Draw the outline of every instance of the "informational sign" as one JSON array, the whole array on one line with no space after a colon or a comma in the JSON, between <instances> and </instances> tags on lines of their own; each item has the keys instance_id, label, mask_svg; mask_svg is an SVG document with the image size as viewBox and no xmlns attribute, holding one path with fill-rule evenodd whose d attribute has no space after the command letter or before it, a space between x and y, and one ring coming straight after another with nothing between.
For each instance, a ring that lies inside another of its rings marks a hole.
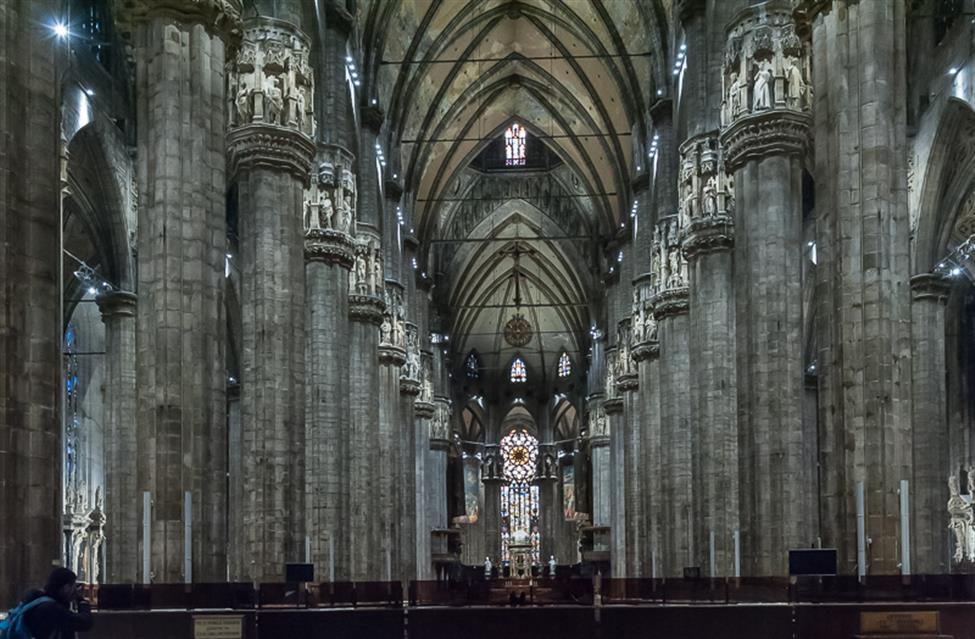
<instances>
[{"instance_id":1,"label":"informational sign","mask_svg":"<svg viewBox=\"0 0 975 639\"><path fill-rule=\"evenodd\" d=\"M902 612L884 611L876 612L860 612L860 634L893 635L939 634L940 626L939 611L906 611Z\"/></svg>"},{"instance_id":2,"label":"informational sign","mask_svg":"<svg viewBox=\"0 0 975 639\"><path fill-rule=\"evenodd\" d=\"M243 616L237 615L193 615L193 639L243 639Z\"/></svg>"}]
</instances>

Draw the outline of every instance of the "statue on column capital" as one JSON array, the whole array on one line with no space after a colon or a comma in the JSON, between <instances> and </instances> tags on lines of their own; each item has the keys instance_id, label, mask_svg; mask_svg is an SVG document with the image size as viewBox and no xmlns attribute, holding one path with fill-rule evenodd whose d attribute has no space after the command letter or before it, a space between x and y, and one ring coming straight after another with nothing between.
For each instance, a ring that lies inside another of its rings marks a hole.
<instances>
[{"instance_id":1,"label":"statue on column capital","mask_svg":"<svg viewBox=\"0 0 975 639\"><path fill-rule=\"evenodd\" d=\"M252 125L260 125L290 129L309 139L315 137L316 127L314 115L314 76L309 62L310 39L291 23L264 17L250 19L246 22L241 46L235 60L229 61L229 125L231 130Z\"/></svg>"},{"instance_id":2,"label":"statue on column capital","mask_svg":"<svg viewBox=\"0 0 975 639\"><path fill-rule=\"evenodd\" d=\"M722 75L725 96L721 107L722 142L734 164L746 151L758 149L763 152L800 151L805 147L812 100L810 58L807 45L797 33L791 3L772 0L745 9L736 16L729 30Z\"/></svg>"}]
</instances>

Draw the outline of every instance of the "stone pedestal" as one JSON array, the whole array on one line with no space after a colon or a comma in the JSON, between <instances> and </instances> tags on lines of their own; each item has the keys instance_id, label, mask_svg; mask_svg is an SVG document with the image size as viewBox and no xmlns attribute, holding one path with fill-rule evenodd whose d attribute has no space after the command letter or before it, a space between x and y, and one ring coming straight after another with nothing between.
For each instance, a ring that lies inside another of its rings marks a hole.
<instances>
[{"instance_id":1,"label":"stone pedestal","mask_svg":"<svg viewBox=\"0 0 975 639\"><path fill-rule=\"evenodd\" d=\"M106 399L105 422L106 439L111 445L106 446L105 481L106 537L112 541L106 545L106 583L135 583L140 582L142 563L137 551L141 535L142 517L137 506L141 500L137 485L131 480L135 476L138 444L132 418L136 413L136 295L129 292L118 291L103 294L96 299L105 327L105 363Z\"/></svg>"},{"instance_id":2,"label":"stone pedestal","mask_svg":"<svg viewBox=\"0 0 975 639\"><path fill-rule=\"evenodd\" d=\"M239 2L218 0L154 2L132 1L119 14L119 29L130 30L136 73L139 179L138 270L138 489L152 492L151 567L154 582L222 581L227 575L225 342L226 178L225 107L227 50L236 46L240 37ZM185 548L184 495L192 493L192 548ZM185 555L192 556L192 576L184 571Z\"/></svg>"}]
</instances>

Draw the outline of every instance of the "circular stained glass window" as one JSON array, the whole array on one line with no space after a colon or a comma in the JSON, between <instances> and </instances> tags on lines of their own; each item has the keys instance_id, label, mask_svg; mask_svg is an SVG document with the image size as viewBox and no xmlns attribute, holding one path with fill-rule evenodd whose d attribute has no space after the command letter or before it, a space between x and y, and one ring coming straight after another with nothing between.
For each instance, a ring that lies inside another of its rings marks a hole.
<instances>
[{"instance_id":1,"label":"circular stained glass window","mask_svg":"<svg viewBox=\"0 0 975 639\"><path fill-rule=\"evenodd\" d=\"M506 480L518 483L527 482L534 478L538 451L537 439L525 430L517 430L508 434L500 443L502 455L504 460L503 473Z\"/></svg>"},{"instance_id":2,"label":"circular stained glass window","mask_svg":"<svg viewBox=\"0 0 975 639\"><path fill-rule=\"evenodd\" d=\"M510 345L518 347L526 345L532 339L533 331L531 323L520 314L516 314L507 322L503 330L504 338Z\"/></svg>"}]
</instances>

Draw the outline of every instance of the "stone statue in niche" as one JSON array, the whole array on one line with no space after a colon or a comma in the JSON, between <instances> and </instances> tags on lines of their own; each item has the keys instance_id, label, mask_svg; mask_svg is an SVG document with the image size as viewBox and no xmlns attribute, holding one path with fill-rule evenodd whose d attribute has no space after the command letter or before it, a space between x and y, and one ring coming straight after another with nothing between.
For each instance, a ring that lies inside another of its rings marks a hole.
<instances>
[{"instance_id":1,"label":"stone statue in niche","mask_svg":"<svg viewBox=\"0 0 975 639\"><path fill-rule=\"evenodd\" d=\"M798 58L790 55L785 60L784 66L786 89L787 106L792 109L799 110L802 108L802 97L804 92L805 86L800 66L800 62Z\"/></svg>"},{"instance_id":2,"label":"stone statue in niche","mask_svg":"<svg viewBox=\"0 0 975 639\"><path fill-rule=\"evenodd\" d=\"M279 80L274 76L267 76L264 80L263 89L265 100L265 121L270 124L282 124L281 117L283 106L282 92L278 84Z\"/></svg>"},{"instance_id":3,"label":"stone statue in niche","mask_svg":"<svg viewBox=\"0 0 975 639\"><path fill-rule=\"evenodd\" d=\"M355 270L353 279L355 287L355 294L364 295L368 293L367 265L366 261L366 257L361 251L357 251L355 261Z\"/></svg>"},{"instance_id":4,"label":"stone statue in niche","mask_svg":"<svg viewBox=\"0 0 975 639\"><path fill-rule=\"evenodd\" d=\"M392 324L390 315L387 313L383 315L383 320L380 326L380 344L385 345L392 345Z\"/></svg>"},{"instance_id":5,"label":"stone statue in niche","mask_svg":"<svg viewBox=\"0 0 975 639\"><path fill-rule=\"evenodd\" d=\"M737 72L732 72L729 90L729 106L730 114L729 121L735 118L742 112L742 93L743 87Z\"/></svg>"},{"instance_id":6,"label":"stone statue in niche","mask_svg":"<svg viewBox=\"0 0 975 639\"><path fill-rule=\"evenodd\" d=\"M712 175L707 180L703 188L704 211L704 215L708 217L714 217L718 212L716 186L716 178Z\"/></svg>"},{"instance_id":7,"label":"stone statue in niche","mask_svg":"<svg viewBox=\"0 0 975 639\"><path fill-rule=\"evenodd\" d=\"M681 286L680 276L681 270L680 260L681 261L680 251L678 247L671 247L669 250L669 275L667 285L670 288L676 288Z\"/></svg>"},{"instance_id":8,"label":"stone statue in niche","mask_svg":"<svg viewBox=\"0 0 975 639\"><path fill-rule=\"evenodd\" d=\"M647 341L657 341L658 337L657 330L657 323L655 318L652 313L648 313L644 327L644 339Z\"/></svg>"},{"instance_id":9,"label":"stone statue in niche","mask_svg":"<svg viewBox=\"0 0 975 639\"><path fill-rule=\"evenodd\" d=\"M975 531L973 527L975 520L971 501L960 494L959 481L957 476L953 475L948 478L948 484L950 496L947 504L947 508L950 518L948 527L955 536L955 551L953 557L957 564L967 559L971 561L975 560ZM969 477L973 474L970 468Z\"/></svg>"},{"instance_id":10,"label":"stone statue in niche","mask_svg":"<svg viewBox=\"0 0 975 639\"><path fill-rule=\"evenodd\" d=\"M379 292L383 289L383 268L381 258L381 250L377 248L372 250L372 290L373 294L378 296Z\"/></svg>"},{"instance_id":11,"label":"stone statue in niche","mask_svg":"<svg viewBox=\"0 0 975 639\"><path fill-rule=\"evenodd\" d=\"M247 123L251 121L253 117L253 112L251 91L248 87L246 82L242 81L238 89L235 101L236 115L236 123Z\"/></svg>"},{"instance_id":12,"label":"stone statue in niche","mask_svg":"<svg viewBox=\"0 0 975 639\"><path fill-rule=\"evenodd\" d=\"M753 89L753 111L765 110L771 108L771 94L772 66L770 62L766 61L760 63L755 75Z\"/></svg>"},{"instance_id":13,"label":"stone statue in niche","mask_svg":"<svg viewBox=\"0 0 975 639\"><path fill-rule=\"evenodd\" d=\"M407 335L407 347L406 376L410 379L418 379L420 372L420 356L418 342L416 333L411 331Z\"/></svg>"},{"instance_id":14,"label":"stone statue in niche","mask_svg":"<svg viewBox=\"0 0 975 639\"><path fill-rule=\"evenodd\" d=\"M616 397L616 372L617 364L615 356L613 356L607 361L606 372L606 379L604 391L607 397Z\"/></svg>"}]
</instances>

